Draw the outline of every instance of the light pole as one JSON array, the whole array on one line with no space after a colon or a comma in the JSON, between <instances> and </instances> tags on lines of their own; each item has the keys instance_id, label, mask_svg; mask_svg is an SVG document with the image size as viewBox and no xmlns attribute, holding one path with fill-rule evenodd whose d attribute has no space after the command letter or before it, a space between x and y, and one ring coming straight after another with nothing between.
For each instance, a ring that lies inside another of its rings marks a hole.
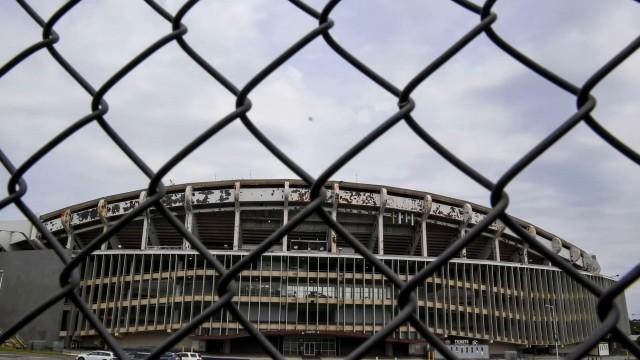
<instances>
[{"instance_id":1,"label":"light pole","mask_svg":"<svg viewBox=\"0 0 640 360\"><path fill-rule=\"evenodd\" d=\"M558 329L557 318L555 308L553 305L548 304L544 305L551 308L552 310L554 321L554 337L556 353L556 360L559 360L558 341L559 340L558 335Z\"/></svg>"}]
</instances>

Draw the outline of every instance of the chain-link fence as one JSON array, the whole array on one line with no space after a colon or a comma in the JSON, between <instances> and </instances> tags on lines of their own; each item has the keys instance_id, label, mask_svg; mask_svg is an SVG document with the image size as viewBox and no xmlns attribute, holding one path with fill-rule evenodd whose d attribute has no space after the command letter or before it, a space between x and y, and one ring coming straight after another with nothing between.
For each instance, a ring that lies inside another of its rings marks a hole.
<instances>
[{"instance_id":1,"label":"chain-link fence","mask_svg":"<svg viewBox=\"0 0 640 360\"><path fill-rule=\"evenodd\" d=\"M189 28L181 21L199 0L188 0L174 16L153 0L144 0L160 16L165 19L171 31L145 49L98 87L88 81L55 47L60 38L54 29L56 24L81 1L69 0L46 21L24 0L16 1L42 29L42 40L21 51L0 69L0 78L37 52L46 51L91 97L91 111L44 144L22 164L16 165L0 150L0 160L11 176L8 185L9 195L0 200L0 209L13 204L27 217L66 265L60 276L60 290L0 335L1 344L53 304L68 297L120 359L126 359L126 353L75 291L80 285L78 266L135 218L153 206L222 276L217 285L219 300L170 337L150 354L148 358L157 358L189 334L218 310L225 308L272 358L284 357L251 323L233 303L234 293L233 279L271 246L312 214L316 214L392 283L401 290L396 300L399 310L383 329L363 342L348 358L361 358L375 344L382 341L401 325L409 323L446 358L455 358L454 354L416 315L417 301L413 293L416 288L497 220L501 221L527 244L545 257L599 299L596 310L601 322L599 328L569 354L568 358L575 359L584 356L601 340L609 335L636 356L640 358L640 347L629 339L616 325L621 315L613 300L640 276L640 263L634 267L609 289L602 289L520 227L507 212L509 198L504 189L525 169L581 122L622 155L640 166L640 155L615 137L591 115L597 103L591 92L606 76L640 47L640 37L636 38L596 72L581 86L575 85L532 60L508 43L492 27L498 16L492 10L496 0L488 0L481 6L465 0L452 0L455 4L479 16L479 22L463 36L403 86L396 86L370 68L332 37L331 30L334 25L331 14L338 4L338 0L329 1L320 11L298 0L290 0L291 4L318 21L318 26L304 35L241 87L233 83L204 59L184 38ZM344 165L391 128L404 121L423 142L463 173L491 192L491 210L485 218L406 283L322 208L325 192L323 185ZM459 52L482 34L486 35L495 46L535 73L576 98L576 112L531 149L494 182L464 162L434 138L427 129L420 126L411 114L416 102L410 97L413 91ZM227 270L161 201L166 190L161 179L186 157L228 125L238 120L265 147L311 188L311 200L305 208L232 267ZM355 144L326 168L318 178L314 178L275 145L250 119L250 93L277 69L314 41L323 41L337 54L372 81L371 85L380 87L398 99L398 111ZM148 196L139 206L122 217L71 259L23 199L28 187L23 176L46 155L83 127L94 122L149 179ZM194 139L155 172L131 148L112 127L105 116L109 108L105 96L115 85L162 47L174 42L202 69L236 98L235 109Z\"/></svg>"}]
</instances>

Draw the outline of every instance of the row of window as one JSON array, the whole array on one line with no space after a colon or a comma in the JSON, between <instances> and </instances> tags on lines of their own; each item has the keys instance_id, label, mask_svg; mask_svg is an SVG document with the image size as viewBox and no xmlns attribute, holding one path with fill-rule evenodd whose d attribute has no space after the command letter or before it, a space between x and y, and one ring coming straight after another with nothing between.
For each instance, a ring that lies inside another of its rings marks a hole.
<instances>
[{"instance_id":1,"label":"row of window","mask_svg":"<svg viewBox=\"0 0 640 360\"><path fill-rule=\"evenodd\" d=\"M82 270L88 274L84 275L96 278L115 276L121 274L145 274L164 271L173 271L203 269L213 269L212 265L206 262L200 254L102 254L94 256L90 262L86 263ZM380 271L361 258L350 258L319 256L293 256L271 255L266 254L251 264L247 270L276 271L295 271L355 273L380 274ZM449 277L472 280L477 278L480 272L491 271L495 272L505 268L504 266L451 262L443 267L442 273ZM401 275L411 275L416 273L429 263L424 260L402 259L382 259L383 263L394 272ZM241 255L221 254L212 255L227 269L240 260ZM510 282L511 278L505 278L505 282Z\"/></svg>"},{"instance_id":2,"label":"row of window","mask_svg":"<svg viewBox=\"0 0 640 360\"><path fill-rule=\"evenodd\" d=\"M252 323L330 325L347 326L360 324L383 325L393 318L392 310L388 307L384 309L378 306L357 305L344 307L331 304L302 304L274 305L242 304L238 308ZM550 318L540 320L518 319L511 317L498 317L449 309L443 310L419 308L416 315L430 327L471 334L496 334L503 337L512 334L547 333L553 329L554 321ZM170 305L165 304L132 306L98 311L96 315L107 328L116 329L131 327L156 326L166 326L172 324L184 324L200 314L205 307L212 305L199 302L186 303ZM592 327L593 323L590 318L564 320L559 323L561 329L576 325ZM235 322L233 318L224 311L216 311L209 320L215 323ZM80 321L76 326L76 330L88 329L88 323ZM68 312L65 311L62 330L67 330ZM201 328L200 333L210 331Z\"/></svg>"},{"instance_id":3,"label":"row of window","mask_svg":"<svg viewBox=\"0 0 640 360\"><path fill-rule=\"evenodd\" d=\"M236 285L237 295L244 296L317 298L362 299L378 300L395 298L398 290L393 288L389 285L381 286L372 285L370 281L366 283L357 283L350 281L339 283L334 280L322 279L318 281L314 279L294 279L290 281L265 279L263 283L258 279L244 279ZM172 279L154 279L139 281L104 284L85 286L83 291L89 303L99 303L126 300L171 297L179 297L183 295L213 295L216 291L213 277L196 276L192 277ZM454 304L480 306L481 302L486 301L487 291L478 289L462 288L437 284L429 284L420 287L415 291L420 299L425 299L425 291L427 300L439 302L448 302ZM555 294L514 292L510 293L502 292L492 292L492 296L498 301L509 302L513 300L520 301L527 299L541 299L547 302L556 300ZM580 293L575 299L583 299L586 293Z\"/></svg>"}]
</instances>

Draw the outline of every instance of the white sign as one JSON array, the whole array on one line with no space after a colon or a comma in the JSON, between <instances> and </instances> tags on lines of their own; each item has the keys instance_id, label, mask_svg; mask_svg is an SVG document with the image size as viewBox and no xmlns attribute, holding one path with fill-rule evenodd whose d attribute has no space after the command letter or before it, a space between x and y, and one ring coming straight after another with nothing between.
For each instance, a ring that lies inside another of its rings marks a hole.
<instances>
[{"instance_id":1,"label":"white sign","mask_svg":"<svg viewBox=\"0 0 640 360\"><path fill-rule=\"evenodd\" d=\"M455 345L469 345L471 340L467 339L455 339L454 342ZM470 343L473 345L478 345L478 340L474 340Z\"/></svg>"},{"instance_id":2,"label":"white sign","mask_svg":"<svg viewBox=\"0 0 640 360\"><path fill-rule=\"evenodd\" d=\"M601 356L609 356L609 344L604 342L598 344L598 355Z\"/></svg>"},{"instance_id":3,"label":"white sign","mask_svg":"<svg viewBox=\"0 0 640 360\"><path fill-rule=\"evenodd\" d=\"M468 340L459 340L462 341L467 341L467 344L458 344L457 340L454 345L445 345L460 359L489 359L489 349L488 345L479 345L475 344L471 345L468 345ZM444 357L436 351L436 359L441 359Z\"/></svg>"}]
</instances>

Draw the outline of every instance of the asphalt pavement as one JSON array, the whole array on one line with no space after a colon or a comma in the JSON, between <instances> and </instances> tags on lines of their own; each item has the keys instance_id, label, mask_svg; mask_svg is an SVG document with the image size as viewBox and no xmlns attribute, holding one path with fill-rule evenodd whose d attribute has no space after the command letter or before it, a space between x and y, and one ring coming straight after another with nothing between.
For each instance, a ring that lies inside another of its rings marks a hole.
<instances>
[{"instance_id":1,"label":"asphalt pavement","mask_svg":"<svg viewBox=\"0 0 640 360\"><path fill-rule=\"evenodd\" d=\"M69 358L62 355L58 357L54 355L52 356L48 356L29 354L10 353L6 353L0 352L0 360L22 360L31 359L44 360L65 359Z\"/></svg>"}]
</instances>

